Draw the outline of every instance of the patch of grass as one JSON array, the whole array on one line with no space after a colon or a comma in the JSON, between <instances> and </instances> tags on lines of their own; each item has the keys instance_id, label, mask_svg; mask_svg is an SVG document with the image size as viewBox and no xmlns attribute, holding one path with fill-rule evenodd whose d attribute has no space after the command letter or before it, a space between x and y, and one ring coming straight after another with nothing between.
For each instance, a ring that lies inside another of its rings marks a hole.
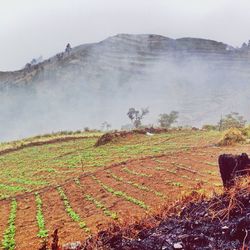
<instances>
[{"instance_id":1,"label":"patch of grass","mask_svg":"<svg viewBox=\"0 0 250 250\"><path fill-rule=\"evenodd\" d=\"M153 176L148 174L142 173L140 173L133 170L131 170L126 167L122 169L124 172L134 175L144 177L151 177Z\"/></svg>"},{"instance_id":2,"label":"patch of grass","mask_svg":"<svg viewBox=\"0 0 250 250\"><path fill-rule=\"evenodd\" d=\"M165 181L166 184L169 185L176 187L183 187L183 184L179 182L176 182L168 180L169 181Z\"/></svg>"},{"instance_id":3,"label":"patch of grass","mask_svg":"<svg viewBox=\"0 0 250 250\"><path fill-rule=\"evenodd\" d=\"M57 185L64 182L64 179L73 178L84 172L91 172L93 173L107 165L147 156L155 156L162 154L173 153L188 150L188 147L198 146L206 140L206 143L214 142L215 143L218 139L219 132L209 131L176 131L160 134L156 134L150 138L144 135L136 135L129 138L125 138L117 143L103 146L98 148L94 147L97 137L92 137L89 132L89 138L67 141L27 148L0 156L0 197L11 196L36 189L45 187L49 185ZM19 143L28 143L33 141L42 140L48 141L49 135L16 142L14 147L18 147ZM137 173L127 168L130 174L143 177L148 177L147 174ZM72 134L63 132L56 135L51 135L52 138L58 138L66 136L61 134ZM19 183L19 185L13 186L14 182ZM160 158L155 160L163 163ZM76 136L80 135L76 132Z\"/></svg>"},{"instance_id":4,"label":"patch of grass","mask_svg":"<svg viewBox=\"0 0 250 250\"><path fill-rule=\"evenodd\" d=\"M93 203L96 207L97 208L101 209L105 215L110 217L115 220L119 219L118 218L117 213L111 211L101 202L97 200L92 196L88 194L84 195L85 199Z\"/></svg>"},{"instance_id":5,"label":"patch of grass","mask_svg":"<svg viewBox=\"0 0 250 250\"><path fill-rule=\"evenodd\" d=\"M125 179L121 177L116 175L110 171L108 171L112 178L118 181L122 182L126 184L128 184L140 190L147 191L145 192L150 192L154 194L159 197L164 198L165 198L164 194L155 190L144 185L139 184L128 180L125 180Z\"/></svg>"},{"instance_id":6,"label":"patch of grass","mask_svg":"<svg viewBox=\"0 0 250 250\"><path fill-rule=\"evenodd\" d=\"M210 175L217 175L217 172L215 171L207 170L209 171L206 171L204 172Z\"/></svg>"},{"instance_id":7,"label":"patch of grass","mask_svg":"<svg viewBox=\"0 0 250 250\"><path fill-rule=\"evenodd\" d=\"M84 229L85 232L90 232L90 230L87 226L86 224L80 217L72 208L69 202L67 197L62 188L63 187L58 187L57 189L60 196L64 204L65 208L65 209L67 213L71 219L79 224L80 228Z\"/></svg>"},{"instance_id":8,"label":"patch of grass","mask_svg":"<svg viewBox=\"0 0 250 250\"><path fill-rule=\"evenodd\" d=\"M19 191L27 191L27 189L23 187L19 186L9 186L11 185L1 184L0 182L0 191L1 189L14 192Z\"/></svg>"},{"instance_id":9,"label":"patch of grass","mask_svg":"<svg viewBox=\"0 0 250 250\"><path fill-rule=\"evenodd\" d=\"M47 168L49 169L44 170L50 173L53 173L58 172L56 170L52 168Z\"/></svg>"},{"instance_id":10,"label":"patch of grass","mask_svg":"<svg viewBox=\"0 0 250 250\"><path fill-rule=\"evenodd\" d=\"M102 186L105 190L114 195L118 197L120 197L146 210L150 209L150 207L144 203L144 202L137 199L133 197L128 195L128 194L124 192L119 190L115 190L109 186L108 186L103 183L98 179L94 176L92 176L93 179Z\"/></svg>"},{"instance_id":11,"label":"patch of grass","mask_svg":"<svg viewBox=\"0 0 250 250\"><path fill-rule=\"evenodd\" d=\"M42 201L39 194L36 191L35 196L35 200L37 208L36 219L37 219L37 223L39 230L38 234L36 235L40 238L47 238L48 236L48 231L45 226L45 224L42 208Z\"/></svg>"},{"instance_id":12,"label":"patch of grass","mask_svg":"<svg viewBox=\"0 0 250 250\"><path fill-rule=\"evenodd\" d=\"M159 166L155 167L155 170L162 171L160 170L164 170L164 167L160 167Z\"/></svg>"},{"instance_id":13,"label":"patch of grass","mask_svg":"<svg viewBox=\"0 0 250 250\"><path fill-rule=\"evenodd\" d=\"M178 187L183 187L183 184L179 182L172 182L172 185Z\"/></svg>"},{"instance_id":14,"label":"patch of grass","mask_svg":"<svg viewBox=\"0 0 250 250\"><path fill-rule=\"evenodd\" d=\"M39 180L30 180L26 179L14 178L10 178L10 181L13 182L21 184L30 185L39 186L43 186L48 184L48 182Z\"/></svg>"},{"instance_id":15,"label":"patch of grass","mask_svg":"<svg viewBox=\"0 0 250 250\"><path fill-rule=\"evenodd\" d=\"M217 187L223 187L222 183L214 183L214 186Z\"/></svg>"},{"instance_id":16,"label":"patch of grass","mask_svg":"<svg viewBox=\"0 0 250 250\"><path fill-rule=\"evenodd\" d=\"M11 208L8 223L8 227L5 231L3 237L2 246L4 250L14 250L15 248L16 243L15 242L15 236L16 230L15 223L17 208L17 202L14 198L11 203Z\"/></svg>"},{"instance_id":17,"label":"patch of grass","mask_svg":"<svg viewBox=\"0 0 250 250\"><path fill-rule=\"evenodd\" d=\"M21 140L17 140L9 142L0 143L0 150L2 150L12 148L18 148L22 146L24 146L30 143L47 141L52 139L62 138L69 137L77 137L81 136L88 137L95 137L100 136L104 133L98 131L88 132L87 132L79 130L75 131L61 131L53 133L47 134L39 135L32 137L26 138Z\"/></svg>"},{"instance_id":18,"label":"patch of grass","mask_svg":"<svg viewBox=\"0 0 250 250\"><path fill-rule=\"evenodd\" d=\"M217 168L218 164L217 162L211 162L205 161L204 163L211 166L216 166Z\"/></svg>"}]
</instances>

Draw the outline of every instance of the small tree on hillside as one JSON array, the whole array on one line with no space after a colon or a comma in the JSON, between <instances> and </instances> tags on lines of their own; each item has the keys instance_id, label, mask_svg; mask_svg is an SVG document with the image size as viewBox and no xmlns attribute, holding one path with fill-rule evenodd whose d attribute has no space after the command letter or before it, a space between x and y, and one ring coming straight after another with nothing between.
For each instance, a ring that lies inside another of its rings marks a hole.
<instances>
[{"instance_id":1,"label":"small tree on hillside","mask_svg":"<svg viewBox=\"0 0 250 250\"><path fill-rule=\"evenodd\" d=\"M221 117L220 121L218 123L218 127L220 131L223 130L225 130L233 127L236 128L243 128L245 126L246 122L246 121L243 116L239 115L239 113L235 112L231 112L231 113L226 115L225 117Z\"/></svg>"},{"instance_id":2,"label":"small tree on hillside","mask_svg":"<svg viewBox=\"0 0 250 250\"><path fill-rule=\"evenodd\" d=\"M65 51L65 52L69 54L71 52L72 48L69 42L66 46Z\"/></svg>"},{"instance_id":3,"label":"small tree on hillside","mask_svg":"<svg viewBox=\"0 0 250 250\"><path fill-rule=\"evenodd\" d=\"M144 117L145 115L149 113L149 109L147 108L142 108L141 111L137 110L134 108L130 108L127 114L129 118L133 124L135 128L139 128L141 125L141 121Z\"/></svg>"},{"instance_id":4,"label":"small tree on hillside","mask_svg":"<svg viewBox=\"0 0 250 250\"><path fill-rule=\"evenodd\" d=\"M161 127L165 128L169 128L177 121L179 114L177 111L172 111L168 114L165 113L163 114L158 115L160 116L159 121Z\"/></svg>"},{"instance_id":5,"label":"small tree on hillside","mask_svg":"<svg viewBox=\"0 0 250 250\"><path fill-rule=\"evenodd\" d=\"M204 124L202 127L203 130L211 131L212 130L218 130L218 126L217 125L209 124Z\"/></svg>"}]
</instances>

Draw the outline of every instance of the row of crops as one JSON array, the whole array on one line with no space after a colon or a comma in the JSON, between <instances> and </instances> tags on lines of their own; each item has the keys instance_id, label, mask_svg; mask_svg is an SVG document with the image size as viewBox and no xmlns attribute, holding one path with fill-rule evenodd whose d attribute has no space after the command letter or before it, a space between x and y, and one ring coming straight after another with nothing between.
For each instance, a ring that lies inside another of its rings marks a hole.
<instances>
[{"instance_id":1,"label":"row of crops","mask_svg":"<svg viewBox=\"0 0 250 250\"><path fill-rule=\"evenodd\" d=\"M14 199L10 202L10 210L8 222L5 229L2 239L2 248L8 250L14 250L16 247L15 237L17 228L15 221L18 210L18 200ZM57 189L58 194L61 200L64 207L65 212L70 219L74 222L78 224L80 230L84 230L87 234L91 233L91 230L85 221L74 209L72 205L68 196L66 195L65 188L60 185ZM49 235L49 232L46 226L46 223L43 212L43 201L41 196L38 192L34 193L35 198L36 214L36 218L34 218L34 224L36 220L37 228L37 238L44 239L48 239ZM83 191L81 184L79 179L75 179L75 183L78 188L82 190L82 199L93 204L96 208L98 212L99 211L108 217L115 221L118 219L118 214L114 211L110 210L106 204L101 200L98 199L91 194L87 192ZM111 194L115 196L123 199L137 205L142 208L148 210L150 207L143 202L122 191L114 189L103 182L99 179L92 175L92 178L100 188L102 188Z\"/></svg>"},{"instance_id":2,"label":"row of crops","mask_svg":"<svg viewBox=\"0 0 250 250\"><path fill-rule=\"evenodd\" d=\"M190 175L194 176L191 181L194 183L202 181L206 184L204 169L198 170L185 163L180 163L176 161L169 162L155 158L151 160L155 165L151 166L140 164L134 167L128 166L117 169L110 169L98 174L92 175L90 179L93 181L93 188L97 190L101 189L117 199L121 199L147 212L151 210L152 206L147 203L147 198L143 199L139 194L144 193L155 197L163 202L168 199L167 188L163 191L155 186L156 176L160 177L166 187L169 185L176 189L183 187L187 181L190 181ZM79 191L80 195L79 199L92 204L95 208L97 213L102 214L113 221L119 220L119 214L114 210L101 197L97 197L87 189L83 187L83 181L75 177L74 184ZM62 185L56 188L57 194L61 201L66 216L82 230L87 234L91 234L91 227L87 222L85 217L75 210L66 187ZM15 238L17 228L15 223L18 210L18 199L13 199L10 203L10 208L8 218L8 224L6 225L2 239L2 248L8 250L15 249L16 245ZM33 219L37 227L37 239L48 239L51 232L47 229L44 213L44 206L41 192L37 192L33 194L36 208L36 218ZM214 175L214 170L215 166L214 162L202 163L207 165L211 175ZM110 182L104 175L109 178Z\"/></svg>"}]
</instances>

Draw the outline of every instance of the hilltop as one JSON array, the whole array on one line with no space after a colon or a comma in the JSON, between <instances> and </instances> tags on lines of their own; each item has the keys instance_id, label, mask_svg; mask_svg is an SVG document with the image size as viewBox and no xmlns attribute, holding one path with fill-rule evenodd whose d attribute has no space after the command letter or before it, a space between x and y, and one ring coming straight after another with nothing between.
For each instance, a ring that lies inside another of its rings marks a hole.
<instances>
[{"instance_id":1,"label":"hilltop","mask_svg":"<svg viewBox=\"0 0 250 250\"><path fill-rule=\"evenodd\" d=\"M12 72L0 72L0 85L13 85L32 84L49 80L59 81L64 80L70 81L79 80L79 72L82 80L98 80L102 73L106 76L110 73L118 72L129 78L126 74L136 74L143 73L144 68L153 64L156 60L169 61L173 60L177 63L181 60L189 60L193 57L197 57L197 59L205 59L211 62L218 63L228 62L231 61L231 65L227 66L235 67L235 63L249 63L250 55L250 49L246 48L238 49L224 43L211 40L196 38L187 38L173 39L158 35L148 34L142 35L121 34L108 38L98 43L80 45L73 48L70 53L62 52L48 59L33 65L28 65L23 69Z\"/></svg>"}]
</instances>

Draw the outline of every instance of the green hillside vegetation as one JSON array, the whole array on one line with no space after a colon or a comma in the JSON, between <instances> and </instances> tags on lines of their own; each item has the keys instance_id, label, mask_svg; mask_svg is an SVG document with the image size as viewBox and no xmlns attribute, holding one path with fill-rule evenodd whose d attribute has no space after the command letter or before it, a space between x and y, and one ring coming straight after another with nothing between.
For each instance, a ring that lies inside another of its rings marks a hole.
<instances>
[{"instance_id":1,"label":"green hillside vegetation","mask_svg":"<svg viewBox=\"0 0 250 250\"><path fill-rule=\"evenodd\" d=\"M82 173L93 172L111 164L117 163L131 159L151 155L157 155L169 152L174 152L182 150L188 150L193 147L200 146L202 142L211 143L215 142L220 137L220 132L216 131L199 131L183 130L149 136L143 135L134 135L130 138L121 138L118 142L112 143L99 147L93 147L97 140L96 133L81 134L85 138L57 143L47 143L43 145L24 148L7 154L0 155L0 197L1 199L21 193L39 189L54 184L63 183L67 179L75 177ZM36 137L25 140L25 143L47 140L51 138L65 137L65 134L61 135L57 135Z\"/></svg>"}]
</instances>

